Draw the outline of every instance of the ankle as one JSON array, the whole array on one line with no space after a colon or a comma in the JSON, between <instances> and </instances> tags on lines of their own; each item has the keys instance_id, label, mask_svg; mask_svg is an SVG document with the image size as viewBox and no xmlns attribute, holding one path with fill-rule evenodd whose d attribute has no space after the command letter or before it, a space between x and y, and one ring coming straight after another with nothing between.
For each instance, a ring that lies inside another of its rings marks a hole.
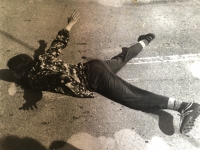
<instances>
[{"instance_id":1,"label":"ankle","mask_svg":"<svg viewBox=\"0 0 200 150\"><path fill-rule=\"evenodd\" d=\"M168 109L177 111L181 113L184 108L185 110L185 107L189 104L187 102L183 102L175 99L173 98L169 98L167 108Z\"/></svg>"},{"instance_id":2,"label":"ankle","mask_svg":"<svg viewBox=\"0 0 200 150\"><path fill-rule=\"evenodd\" d=\"M148 45L150 43L145 39L141 40L146 44L144 45Z\"/></svg>"}]
</instances>

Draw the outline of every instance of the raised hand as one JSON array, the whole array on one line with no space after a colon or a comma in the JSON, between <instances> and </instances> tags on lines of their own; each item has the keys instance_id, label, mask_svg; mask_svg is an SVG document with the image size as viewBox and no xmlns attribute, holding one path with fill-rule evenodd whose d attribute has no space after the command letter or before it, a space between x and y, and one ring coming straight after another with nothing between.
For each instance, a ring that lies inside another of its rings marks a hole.
<instances>
[{"instance_id":1,"label":"raised hand","mask_svg":"<svg viewBox=\"0 0 200 150\"><path fill-rule=\"evenodd\" d=\"M76 23L80 18L80 13L75 11L75 13L74 11L69 19L69 24L73 25L72 26L76 24Z\"/></svg>"},{"instance_id":2,"label":"raised hand","mask_svg":"<svg viewBox=\"0 0 200 150\"><path fill-rule=\"evenodd\" d=\"M66 30L70 31L71 29L77 22L80 18L80 13L76 11L75 12L74 11L69 19L68 24L65 28Z\"/></svg>"}]
</instances>

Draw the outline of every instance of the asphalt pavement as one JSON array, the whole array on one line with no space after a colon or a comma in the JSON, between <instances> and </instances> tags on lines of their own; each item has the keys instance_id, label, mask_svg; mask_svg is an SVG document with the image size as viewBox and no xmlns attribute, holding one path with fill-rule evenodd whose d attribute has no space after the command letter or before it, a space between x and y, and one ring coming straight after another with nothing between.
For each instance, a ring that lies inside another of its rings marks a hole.
<instances>
[{"instance_id":1,"label":"asphalt pavement","mask_svg":"<svg viewBox=\"0 0 200 150\"><path fill-rule=\"evenodd\" d=\"M183 135L179 133L179 122L180 117L177 112L169 110L151 110L144 112L131 109L114 102L98 94L93 99L89 98L82 99L44 91L42 92L26 89L22 89L15 83L15 79L7 68L6 63L10 58L18 54L23 53L33 56L43 53L48 47L59 30L66 26L68 18L75 9L81 13L81 19L74 27L70 33L70 41L67 47L59 57L67 62L72 63L85 62L93 58L108 59L121 52L122 47L127 47L137 42L138 36L150 32L155 33L156 37L154 41L147 46L137 57L132 59L118 74L121 77L132 84L144 89L163 95L171 97L188 102L200 102L200 70L200 35L200 2L196 0L79 0L20 0L16 1L6 0L0 0L0 109L0 150L45 150L49 149L66 150L173 150L200 150L200 118L197 119L195 128L187 135Z\"/></svg>"}]
</instances>

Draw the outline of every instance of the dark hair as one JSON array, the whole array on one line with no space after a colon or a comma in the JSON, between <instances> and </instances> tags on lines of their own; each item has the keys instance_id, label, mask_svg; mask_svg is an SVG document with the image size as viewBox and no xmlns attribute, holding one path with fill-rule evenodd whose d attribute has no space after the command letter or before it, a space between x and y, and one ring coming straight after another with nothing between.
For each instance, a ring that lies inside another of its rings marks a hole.
<instances>
[{"instance_id":1,"label":"dark hair","mask_svg":"<svg viewBox=\"0 0 200 150\"><path fill-rule=\"evenodd\" d=\"M17 73L21 73L25 71L30 63L34 60L29 56L25 54L20 54L16 56L8 60L10 61L7 62L7 67L8 65L9 69L15 71Z\"/></svg>"},{"instance_id":2,"label":"dark hair","mask_svg":"<svg viewBox=\"0 0 200 150\"><path fill-rule=\"evenodd\" d=\"M8 66L10 70L14 71L17 75L19 79L19 83L16 83L22 87L22 88L27 86L26 80L23 79L25 78L23 78L29 67L29 66L33 60L31 57L26 54L20 54L18 55L13 57L9 59L8 63L7 61L7 66Z\"/></svg>"}]
</instances>

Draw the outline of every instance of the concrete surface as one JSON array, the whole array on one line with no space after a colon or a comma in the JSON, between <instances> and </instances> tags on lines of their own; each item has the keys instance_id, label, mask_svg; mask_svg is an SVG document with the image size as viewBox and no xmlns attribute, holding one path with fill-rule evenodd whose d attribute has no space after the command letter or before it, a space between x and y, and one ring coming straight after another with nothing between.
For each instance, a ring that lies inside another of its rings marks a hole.
<instances>
[{"instance_id":1,"label":"concrete surface","mask_svg":"<svg viewBox=\"0 0 200 150\"><path fill-rule=\"evenodd\" d=\"M118 0L22 0L16 1L6 0L0 0L0 86L1 90L0 95L0 150L45 150L49 149L70 150L75 150L79 149L86 150L158 150L196 150L200 149L200 120L198 119L195 127L187 137L179 133L179 118L178 113L170 110L142 112L130 109L109 100L97 94L94 99L81 99L48 92L40 92L28 90L24 90L15 84L12 74L7 70L6 63L13 56L20 53L25 53L32 56L45 51L58 31L66 25L67 19L74 9L81 12L81 19L71 32L70 41L69 45L60 57L71 63L84 62L92 58L108 59L120 52L122 47L131 45L136 42L138 36L148 32L152 32L156 34L156 39L138 55L138 57L130 61L124 69L118 74L124 79L139 87L164 95L174 97L180 100L199 102L200 92L199 88L200 84L200 52L199 54L200 40L200 2L196 0ZM23 110L26 108L30 110Z\"/></svg>"}]
</instances>

